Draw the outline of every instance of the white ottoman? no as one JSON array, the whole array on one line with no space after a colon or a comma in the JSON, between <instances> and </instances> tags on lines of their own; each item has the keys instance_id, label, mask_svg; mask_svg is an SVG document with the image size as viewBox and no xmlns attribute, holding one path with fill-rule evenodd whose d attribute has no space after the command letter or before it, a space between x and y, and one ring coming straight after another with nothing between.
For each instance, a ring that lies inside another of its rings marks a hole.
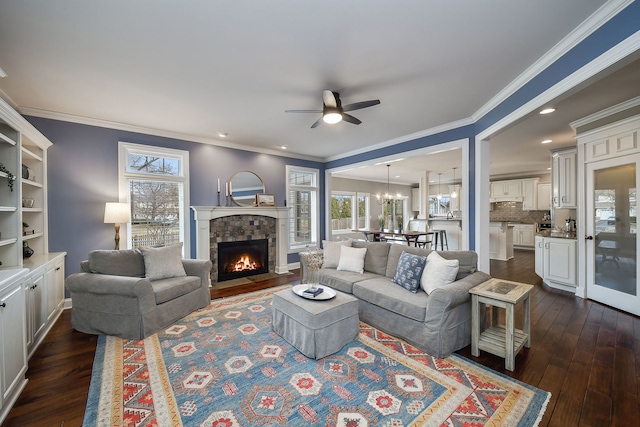
<instances>
[{"instance_id":1,"label":"white ottoman? no","mask_svg":"<svg viewBox=\"0 0 640 427\"><path fill-rule=\"evenodd\" d=\"M359 332L358 303L357 299L347 294L336 291L336 296L332 299L323 301L306 299L296 295L290 288L274 293L272 307L272 329L279 335L306 356L310 358L319 359L337 352L346 344L355 340Z\"/></svg>"}]
</instances>

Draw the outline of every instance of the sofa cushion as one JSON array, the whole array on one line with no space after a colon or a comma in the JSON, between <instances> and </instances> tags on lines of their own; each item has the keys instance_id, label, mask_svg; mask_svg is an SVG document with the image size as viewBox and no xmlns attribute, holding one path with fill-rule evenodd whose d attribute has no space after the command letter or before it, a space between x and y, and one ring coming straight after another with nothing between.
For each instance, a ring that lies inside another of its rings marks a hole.
<instances>
[{"instance_id":1,"label":"sofa cushion","mask_svg":"<svg viewBox=\"0 0 640 427\"><path fill-rule=\"evenodd\" d=\"M338 271L335 269L320 269L318 274L319 282L322 284L345 293L352 294L352 289L353 283L373 278L379 277L379 275L365 271L363 274L344 271Z\"/></svg>"},{"instance_id":2,"label":"sofa cushion","mask_svg":"<svg viewBox=\"0 0 640 427\"><path fill-rule=\"evenodd\" d=\"M96 250L90 252L88 256L89 267L90 273L110 275L136 277L145 277L145 268L143 256L138 250Z\"/></svg>"},{"instance_id":3,"label":"sofa cushion","mask_svg":"<svg viewBox=\"0 0 640 427\"><path fill-rule=\"evenodd\" d=\"M459 260L457 259L446 260L436 252L431 252L427 258L425 267L420 282L420 286L428 295L436 289L441 288L453 282L454 281L459 269Z\"/></svg>"},{"instance_id":4,"label":"sofa cushion","mask_svg":"<svg viewBox=\"0 0 640 427\"><path fill-rule=\"evenodd\" d=\"M358 282L353 284L353 295L365 301L405 317L421 322L425 320L428 295L423 292L413 293L395 284L388 278L380 276L371 279Z\"/></svg>"},{"instance_id":5,"label":"sofa cushion","mask_svg":"<svg viewBox=\"0 0 640 427\"><path fill-rule=\"evenodd\" d=\"M395 244L390 247L388 256L387 260L386 271L385 275L390 279L394 278L396 273L401 254L404 252L425 257L428 256L431 250L423 248L419 248L411 246L401 245Z\"/></svg>"},{"instance_id":6,"label":"sofa cushion","mask_svg":"<svg viewBox=\"0 0 640 427\"><path fill-rule=\"evenodd\" d=\"M156 280L175 277L187 276L182 263L182 243L160 247L143 247L139 249L142 254L144 259L145 273L145 277L150 280Z\"/></svg>"},{"instance_id":7,"label":"sofa cushion","mask_svg":"<svg viewBox=\"0 0 640 427\"><path fill-rule=\"evenodd\" d=\"M336 270L354 272L362 274L364 271L364 263L365 257L367 250L366 248L355 248L344 246L341 250L339 262Z\"/></svg>"},{"instance_id":8,"label":"sofa cushion","mask_svg":"<svg viewBox=\"0 0 640 427\"><path fill-rule=\"evenodd\" d=\"M336 268L339 262L341 251L342 246L351 246L351 240L339 241L331 241L323 240L323 261L322 268Z\"/></svg>"},{"instance_id":9,"label":"sofa cushion","mask_svg":"<svg viewBox=\"0 0 640 427\"><path fill-rule=\"evenodd\" d=\"M393 279L393 282L401 286L411 292L416 293L420 286L421 279L426 262L426 257L411 254L407 252L403 252L400 257L396 273Z\"/></svg>"},{"instance_id":10,"label":"sofa cushion","mask_svg":"<svg viewBox=\"0 0 640 427\"><path fill-rule=\"evenodd\" d=\"M184 276L182 277L178 277L168 278L152 281L151 285L155 294L156 304L161 304L192 292L196 290L202 285L199 277L191 276Z\"/></svg>"},{"instance_id":11,"label":"sofa cushion","mask_svg":"<svg viewBox=\"0 0 640 427\"><path fill-rule=\"evenodd\" d=\"M365 256L364 271L375 273L382 275L386 274L387 262L387 258L389 254L389 249L392 243L383 242L353 241L352 247L362 248L366 248L367 252Z\"/></svg>"},{"instance_id":12,"label":"sofa cushion","mask_svg":"<svg viewBox=\"0 0 640 427\"><path fill-rule=\"evenodd\" d=\"M455 280L459 280L477 271L478 254L474 251L440 251L439 254L442 258L450 260L455 259L459 260L459 268Z\"/></svg>"}]
</instances>

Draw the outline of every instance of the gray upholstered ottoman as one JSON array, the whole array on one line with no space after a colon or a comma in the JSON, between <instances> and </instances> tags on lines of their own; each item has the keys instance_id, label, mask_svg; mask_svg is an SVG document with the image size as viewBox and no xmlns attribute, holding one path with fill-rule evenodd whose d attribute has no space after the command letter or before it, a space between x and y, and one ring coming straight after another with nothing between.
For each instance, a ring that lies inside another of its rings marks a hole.
<instances>
[{"instance_id":1,"label":"gray upholstered ottoman","mask_svg":"<svg viewBox=\"0 0 640 427\"><path fill-rule=\"evenodd\" d=\"M359 332L358 303L357 299L349 295L336 291L336 296L329 300L322 301L306 299L297 295L290 289L285 289L274 294L272 306L273 313L272 329L303 354L310 358L319 359L339 351L346 344L356 339Z\"/></svg>"}]
</instances>

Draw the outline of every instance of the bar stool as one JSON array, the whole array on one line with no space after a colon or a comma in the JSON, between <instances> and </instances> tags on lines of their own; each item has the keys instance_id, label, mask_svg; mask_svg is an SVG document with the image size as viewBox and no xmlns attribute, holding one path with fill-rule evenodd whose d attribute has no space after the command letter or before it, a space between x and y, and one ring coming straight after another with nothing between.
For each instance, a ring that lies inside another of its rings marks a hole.
<instances>
[{"instance_id":1,"label":"bar stool","mask_svg":"<svg viewBox=\"0 0 640 427\"><path fill-rule=\"evenodd\" d=\"M445 245L447 251L449 250L448 246L448 242L446 232L446 230L440 229L434 230L436 229L433 230L434 234L434 249L437 250L438 248L438 243L440 243L440 248L441 250L445 250Z\"/></svg>"}]
</instances>

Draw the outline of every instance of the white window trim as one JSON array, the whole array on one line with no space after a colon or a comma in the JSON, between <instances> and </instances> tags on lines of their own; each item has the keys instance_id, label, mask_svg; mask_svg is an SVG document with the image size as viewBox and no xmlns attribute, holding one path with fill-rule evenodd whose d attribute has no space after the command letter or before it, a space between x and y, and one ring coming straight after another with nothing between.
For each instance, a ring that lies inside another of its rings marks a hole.
<instances>
[{"instance_id":1,"label":"white window trim","mask_svg":"<svg viewBox=\"0 0 640 427\"><path fill-rule=\"evenodd\" d=\"M365 209L365 228L369 228L371 220L371 194L367 192L356 192L356 207L355 214L356 218L355 223L357 229L358 227L358 199L361 197L367 197L367 203Z\"/></svg>"},{"instance_id":2,"label":"white window trim","mask_svg":"<svg viewBox=\"0 0 640 427\"><path fill-rule=\"evenodd\" d=\"M160 157L169 157L181 159L181 176L173 176L153 175L153 179L161 181L182 182L183 186L183 207L182 211L183 225L181 229L181 240L183 243L183 258L191 258L190 235L191 222L190 217L189 152L185 150L172 149L147 145L124 142L120 141L118 147L118 171L119 201L129 203L129 189L127 183L128 179L132 178L149 179L150 174L138 174L130 172L126 172L127 159L127 155L131 153L133 154L156 155ZM131 248L130 233L130 224L126 224L120 231L121 237L121 241L127 242L127 248Z\"/></svg>"},{"instance_id":3,"label":"white window trim","mask_svg":"<svg viewBox=\"0 0 640 427\"><path fill-rule=\"evenodd\" d=\"M332 235L349 234L353 233L352 229L357 228L357 193L352 191L335 190L331 192L332 199L334 195L339 196L350 196L352 200L352 204L351 225L348 229L342 229L332 230Z\"/></svg>"},{"instance_id":4,"label":"white window trim","mask_svg":"<svg viewBox=\"0 0 640 427\"><path fill-rule=\"evenodd\" d=\"M315 207L315 221L313 221L313 225L317 242L319 247L320 241L320 196L320 170L315 168L302 167L290 165L285 165L286 181L286 197L288 198L291 189L298 189L305 190L314 189L316 194ZM315 174L315 186L312 187L308 186L290 186L290 175L291 171L298 171ZM287 236L287 241L288 253L297 253L305 250L308 248L300 247L292 248L288 229ZM292 214L293 210L290 210L290 215Z\"/></svg>"}]
</instances>

